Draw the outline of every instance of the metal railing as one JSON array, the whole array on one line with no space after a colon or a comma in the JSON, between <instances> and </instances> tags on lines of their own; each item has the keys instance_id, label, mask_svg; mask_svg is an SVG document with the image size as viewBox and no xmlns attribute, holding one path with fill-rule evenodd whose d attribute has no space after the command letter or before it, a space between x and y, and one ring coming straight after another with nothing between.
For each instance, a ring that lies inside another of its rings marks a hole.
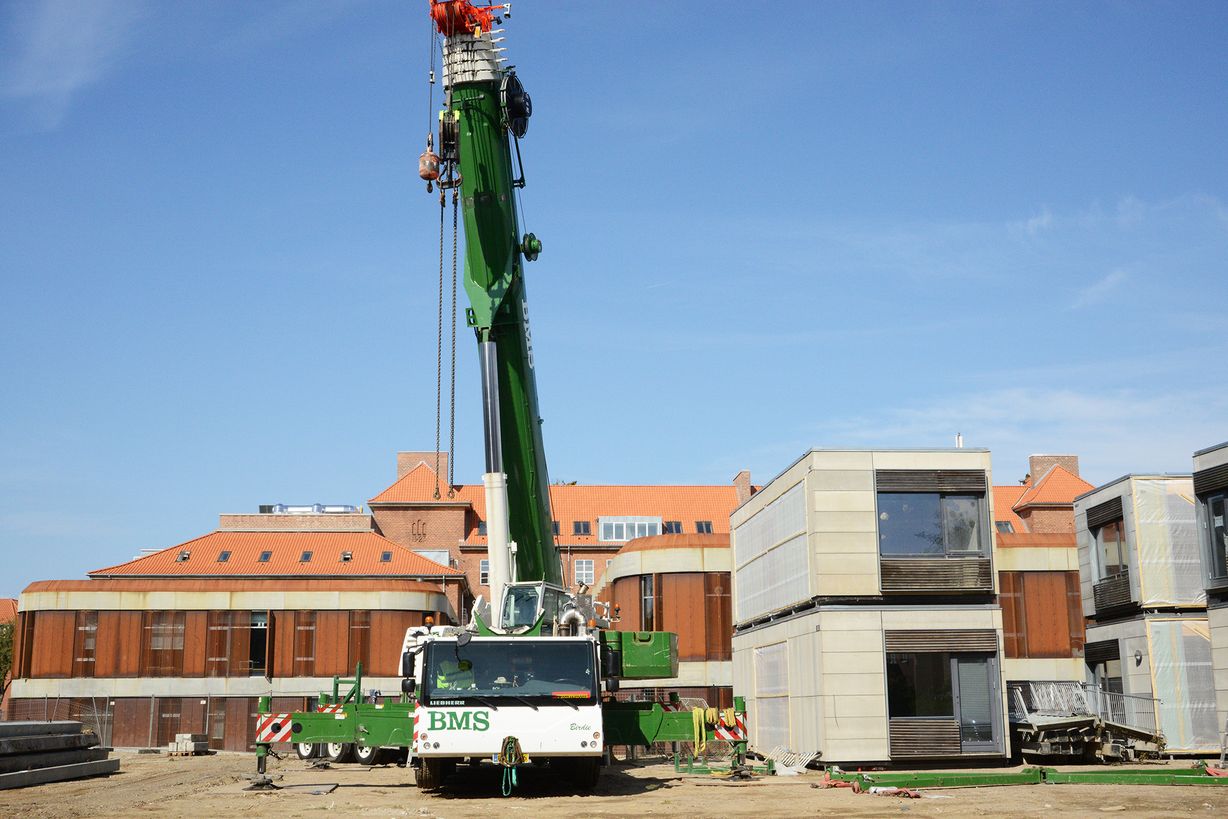
<instances>
[{"instance_id":1,"label":"metal railing","mask_svg":"<svg viewBox=\"0 0 1228 819\"><path fill-rule=\"evenodd\" d=\"M1104 721L1154 734L1157 730L1156 713L1159 699L1110 691L1094 685L1070 681L1029 681L1010 683L1012 716L1026 718L1033 715L1054 717L1071 716L1094 716Z\"/></svg>"}]
</instances>

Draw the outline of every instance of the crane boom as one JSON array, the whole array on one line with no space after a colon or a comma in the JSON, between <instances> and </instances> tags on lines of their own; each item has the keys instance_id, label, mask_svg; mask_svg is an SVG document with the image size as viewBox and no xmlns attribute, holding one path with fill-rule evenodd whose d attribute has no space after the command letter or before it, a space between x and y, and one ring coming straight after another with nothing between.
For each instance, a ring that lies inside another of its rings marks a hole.
<instances>
[{"instance_id":1,"label":"crane boom","mask_svg":"<svg viewBox=\"0 0 1228 819\"><path fill-rule=\"evenodd\" d=\"M432 17L444 40L444 84L448 104L440 119L440 143L445 172L440 184L458 187L465 235L464 287L471 305L466 314L478 340L482 376L488 521L491 555L492 590L510 580L562 584L562 566L554 539L546 461L541 429L523 262L535 259L542 246L532 234L521 237L514 190L524 182L514 173L513 146L519 159L518 141L526 130L532 104L512 69L502 69L491 34L495 11L505 7L476 7L463 0L432 1ZM512 542L512 565L504 572L496 543L505 536ZM492 505L490 496L502 491L506 486L506 524L499 520L499 498Z\"/></svg>"}]
</instances>

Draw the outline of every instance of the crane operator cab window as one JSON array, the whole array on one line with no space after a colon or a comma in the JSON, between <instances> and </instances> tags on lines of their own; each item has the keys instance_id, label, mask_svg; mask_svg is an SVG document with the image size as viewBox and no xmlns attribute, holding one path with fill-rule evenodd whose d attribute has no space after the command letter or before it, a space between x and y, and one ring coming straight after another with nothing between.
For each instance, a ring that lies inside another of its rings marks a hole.
<instances>
[{"instance_id":1,"label":"crane operator cab window","mask_svg":"<svg viewBox=\"0 0 1228 819\"><path fill-rule=\"evenodd\" d=\"M515 584L507 586L504 599L502 626L505 630L514 631L531 628L544 613L543 624L543 632L552 631L562 603L563 590L541 583L519 585Z\"/></svg>"}]
</instances>

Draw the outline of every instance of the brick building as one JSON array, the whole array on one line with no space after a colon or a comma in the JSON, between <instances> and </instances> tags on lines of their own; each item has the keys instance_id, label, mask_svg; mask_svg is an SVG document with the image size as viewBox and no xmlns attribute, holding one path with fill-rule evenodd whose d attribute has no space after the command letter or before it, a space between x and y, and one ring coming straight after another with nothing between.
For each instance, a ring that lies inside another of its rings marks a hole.
<instances>
[{"instance_id":1,"label":"brick building","mask_svg":"<svg viewBox=\"0 0 1228 819\"><path fill-rule=\"evenodd\" d=\"M89 579L35 582L20 597L13 683L5 712L8 719L81 719L117 748L162 746L180 732L207 733L214 749L245 750L252 746L256 698L272 692L276 710L309 708L318 692L331 688L332 675L349 675L359 661L365 669L364 688L399 693L399 655L404 631L431 616L444 623L459 620L456 601L466 599L465 577L375 533L363 515L223 515L219 531L89 574Z\"/></svg>"},{"instance_id":2,"label":"brick building","mask_svg":"<svg viewBox=\"0 0 1228 819\"><path fill-rule=\"evenodd\" d=\"M1075 533L1074 498L1094 487L1079 477L1078 457L1071 455L1034 455L1029 459L1030 473L1021 485L994 486L994 504L1000 605L1003 612L1003 670L1006 681L1042 680L1082 682L1086 676L1084 661L1084 622L1081 599L1078 551Z\"/></svg>"},{"instance_id":3,"label":"brick building","mask_svg":"<svg viewBox=\"0 0 1228 819\"><path fill-rule=\"evenodd\" d=\"M549 487L556 543L564 568L564 582L572 588L583 582L593 588L602 582L605 571L626 543L637 538L666 534L728 535L730 512L753 492L749 472L742 471L727 485L688 486L672 485L599 485L555 484ZM440 456L439 473L435 472L435 452L399 452L396 481L368 502L379 534L464 573L475 595L487 591L485 568L487 542L484 488L480 483L447 487L447 456Z\"/></svg>"}]
</instances>

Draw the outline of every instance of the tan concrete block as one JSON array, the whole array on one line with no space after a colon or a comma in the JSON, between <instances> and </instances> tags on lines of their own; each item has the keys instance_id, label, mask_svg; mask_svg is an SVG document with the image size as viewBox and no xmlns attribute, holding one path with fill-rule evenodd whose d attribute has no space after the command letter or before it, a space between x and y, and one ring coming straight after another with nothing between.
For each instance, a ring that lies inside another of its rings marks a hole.
<instances>
[{"instance_id":1,"label":"tan concrete block","mask_svg":"<svg viewBox=\"0 0 1228 819\"><path fill-rule=\"evenodd\" d=\"M829 717L823 720L824 735L829 741L836 740L886 740L888 736L888 722L885 716L879 717L848 717L837 720Z\"/></svg>"},{"instance_id":2,"label":"tan concrete block","mask_svg":"<svg viewBox=\"0 0 1228 819\"><path fill-rule=\"evenodd\" d=\"M925 629L979 629L994 628L994 612L1000 613L1000 609L937 610L929 609L907 609L905 610L884 610L882 614L883 628L892 630Z\"/></svg>"},{"instance_id":3,"label":"tan concrete block","mask_svg":"<svg viewBox=\"0 0 1228 819\"><path fill-rule=\"evenodd\" d=\"M828 673L824 675L823 686L825 693L832 696L855 695L863 696L870 695L884 695L886 690L884 673L873 674L867 673L838 674Z\"/></svg>"},{"instance_id":4,"label":"tan concrete block","mask_svg":"<svg viewBox=\"0 0 1228 819\"><path fill-rule=\"evenodd\" d=\"M877 584L879 564L877 555L855 554L836 554L826 553L815 557L816 573L820 575L863 576Z\"/></svg>"},{"instance_id":5,"label":"tan concrete block","mask_svg":"<svg viewBox=\"0 0 1228 819\"><path fill-rule=\"evenodd\" d=\"M873 596L879 593L879 581L877 571L873 574L851 575L821 574L814 579L813 586L817 595L824 596Z\"/></svg>"},{"instance_id":6,"label":"tan concrete block","mask_svg":"<svg viewBox=\"0 0 1228 819\"><path fill-rule=\"evenodd\" d=\"M810 468L817 471L834 470L873 470L873 453L866 451L833 450L811 452Z\"/></svg>"},{"instance_id":7,"label":"tan concrete block","mask_svg":"<svg viewBox=\"0 0 1228 819\"><path fill-rule=\"evenodd\" d=\"M876 494L872 491L819 491L812 494L812 509L817 512L865 512L874 513L876 509Z\"/></svg>"},{"instance_id":8,"label":"tan concrete block","mask_svg":"<svg viewBox=\"0 0 1228 819\"><path fill-rule=\"evenodd\" d=\"M821 761L825 763L837 763L879 761L889 761L888 743L886 739L858 739L854 740L832 739L824 743Z\"/></svg>"},{"instance_id":9,"label":"tan concrete block","mask_svg":"<svg viewBox=\"0 0 1228 819\"><path fill-rule=\"evenodd\" d=\"M824 611L821 616L820 625L821 633L856 631L881 631L882 617L878 609L862 610Z\"/></svg>"},{"instance_id":10,"label":"tan concrete block","mask_svg":"<svg viewBox=\"0 0 1228 819\"><path fill-rule=\"evenodd\" d=\"M827 666L826 675L855 673L878 674L884 673L884 655L880 652L855 652L827 653L826 655L830 660Z\"/></svg>"},{"instance_id":11,"label":"tan concrete block","mask_svg":"<svg viewBox=\"0 0 1228 819\"><path fill-rule=\"evenodd\" d=\"M812 492L817 493L828 491L867 491L873 493L875 489L873 471L868 468L851 470L825 469L812 471L807 477L809 488Z\"/></svg>"},{"instance_id":12,"label":"tan concrete block","mask_svg":"<svg viewBox=\"0 0 1228 819\"><path fill-rule=\"evenodd\" d=\"M856 695L832 696L823 696L824 702L824 712L828 718L842 720L846 718L861 717L870 717L887 720L887 703L885 697L873 695Z\"/></svg>"},{"instance_id":13,"label":"tan concrete block","mask_svg":"<svg viewBox=\"0 0 1228 819\"><path fill-rule=\"evenodd\" d=\"M812 550L817 554L827 553L844 554L860 554L873 555L877 561L878 553L878 537L876 532L824 532L810 534L810 543Z\"/></svg>"},{"instance_id":14,"label":"tan concrete block","mask_svg":"<svg viewBox=\"0 0 1228 819\"><path fill-rule=\"evenodd\" d=\"M812 532L866 532L877 533L877 519L873 512L813 512L811 518Z\"/></svg>"},{"instance_id":15,"label":"tan concrete block","mask_svg":"<svg viewBox=\"0 0 1228 819\"><path fill-rule=\"evenodd\" d=\"M832 631L824 630L819 632L823 652L870 652L880 656L884 647L883 632L879 630L864 630ZM829 658L827 664L830 670L839 660L835 658Z\"/></svg>"}]
</instances>

